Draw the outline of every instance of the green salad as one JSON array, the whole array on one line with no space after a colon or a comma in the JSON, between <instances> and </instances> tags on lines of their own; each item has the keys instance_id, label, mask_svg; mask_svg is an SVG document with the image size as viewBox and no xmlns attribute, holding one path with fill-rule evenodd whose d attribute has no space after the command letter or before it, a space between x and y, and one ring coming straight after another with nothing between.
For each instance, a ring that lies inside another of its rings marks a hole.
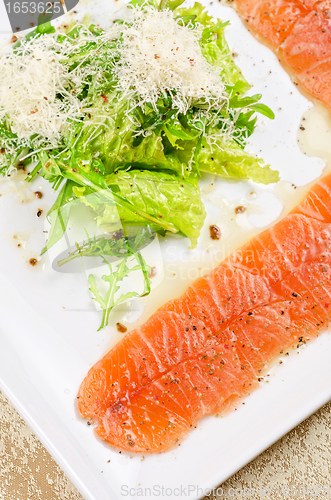
<instances>
[{"instance_id":1,"label":"green salad","mask_svg":"<svg viewBox=\"0 0 331 500\"><path fill-rule=\"evenodd\" d=\"M245 150L247 138L254 132L257 112L273 120L274 113L260 101L261 94L247 96L250 86L235 63L226 41L224 31L228 23L212 19L199 2L189 8L181 8L182 0L161 0L160 4L149 1L131 0L128 20L116 20L108 30L103 30L94 25L76 24L65 34L56 32L50 23L44 23L19 41L0 59L0 173L10 175L22 162L28 171L28 183L40 175L51 183L58 196L48 215L52 227L43 254L62 238L68 225L72 208L81 204L87 205L97 224L108 234L98 239L88 237L67 259L83 256L99 256L110 266L110 275L102 277L110 285L106 297L101 297L93 275L89 280L92 293L103 309L102 327L107 324L111 309L131 295L115 296L119 289L118 283L126 277L131 269L141 269L144 277L144 295L150 291L150 270L139 251L139 246L150 237L150 231L163 235L168 232L190 238L191 249L195 247L205 218L205 212L198 185L199 178L207 172L228 179L248 179L265 184L277 182L280 176L260 159ZM107 260L108 255L122 258L116 269ZM131 257L135 262L134 268L127 266ZM130 292L132 297L139 292Z\"/></svg>"}]
</instances>

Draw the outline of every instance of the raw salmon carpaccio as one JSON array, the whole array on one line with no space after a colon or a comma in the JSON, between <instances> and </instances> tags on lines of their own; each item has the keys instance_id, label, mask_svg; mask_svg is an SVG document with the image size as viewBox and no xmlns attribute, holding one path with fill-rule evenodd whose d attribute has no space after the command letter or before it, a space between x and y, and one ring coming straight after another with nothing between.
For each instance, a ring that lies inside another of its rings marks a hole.
<instances>
[{"instance_id":1,"label":"raw salmon carpaccio","mask_svg":"<svg viewBox=\"0 0 331 500\"><path fill-rule=\"evenodd\" d=\"M324 103L331 109L331 0L235 0L239 12L243 17L246 23L274 49L282 62L291 69L298 81L307 92Z\"/></svg>"},{"instance_id":2,"label":"raw salmon carpaccio","mask_svg":"<svg viewBox=\"0 0 331 500\"><path fill-rule=\"evenodd\" d=\"M82 416L98 422L96 433L118 449L145 453L166 451L176 445L197 423L203 416L215 413L226 413L257 386L261 375L275 357L293 345L305 343L328 326L331 301L331 175L318 182L299 206L279 223L264 232L234 253L212 272L195 282L180 298L170 301L160 309L140 328L131 332L102 359L92 367L82 384L78 396L78 405Z\"/></svg>"}]
</instances>

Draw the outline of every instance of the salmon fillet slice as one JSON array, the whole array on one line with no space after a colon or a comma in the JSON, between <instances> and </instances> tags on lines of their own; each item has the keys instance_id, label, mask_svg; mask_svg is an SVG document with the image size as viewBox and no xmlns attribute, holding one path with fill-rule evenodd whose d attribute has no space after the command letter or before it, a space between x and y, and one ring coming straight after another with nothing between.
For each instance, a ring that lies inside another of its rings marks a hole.
<instances>
[{"instance_id":1,"label":"salmon fillet slice","mask_svg":"<svg viewBox=\"0 0 331 500\"><path fill-rule=\"evenodd\" d=\"M312 0L236 0L239 12L243 17L245 21L254 31L265 39L271 47L275 50L286 67L291 69L298 81L307 92L324 103L331 109L331 0L318 1Z\"/></svg>"},{"instance_id":2,"label":"salmon fillet slice","mask_svg":"<svg viewBox=\"0 0 331 500\"><path fill-rule=\"evenodd\" d=\"M331 299L331 175L316 184L297 208L272 228L264 232L233 254L213 271L193 284L180 298L170 301L155 313L142 327L131 332L104 357L91 368L81 386L78 395L78 407L83 417L95 420L98 424L96 431L99 436L116 448L133 452L151 453L169 450L185 437L203 416L219 412L225 413L258 386L259 379L270 362L280 353L294 344L304 342L315 337L328 326Z\"/></svg>"},{"instance_id":3,"label":"salmon fillet slice","mask_svg":"<svg viewBox=\"0 0 331 500\"><path fill-rule=\"evenodd\" d=\"M298 21L293 28L291 34L284 42L282 46L283 59L291 68L299 81L305 90L331 108L331 19L325 16L323 11L319 10L314 10Z\"/></svg>"},{"instance_id":4,"label":"salmon fillet slice","mask_svg":"<svg viewBox=\"0 0 331 500\"><path fill-rule=\"evenodd\" d=\"M269 42L273 47L278 48L289 35L293 27L298 20L308 14L311 9L309 5L299 0L292 0L288 1L282 0L235 0L241 14L250 27Z\"/></svg>"}]
</instances>

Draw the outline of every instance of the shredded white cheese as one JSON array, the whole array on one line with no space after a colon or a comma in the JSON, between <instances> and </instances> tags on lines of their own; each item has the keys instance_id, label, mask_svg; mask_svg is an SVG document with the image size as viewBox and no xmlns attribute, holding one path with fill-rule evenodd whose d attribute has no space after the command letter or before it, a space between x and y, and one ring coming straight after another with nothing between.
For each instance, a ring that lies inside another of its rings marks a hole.
<instances>
[{"instance_id":1,"label":"shredded white cheese","mask_svg":"<svg viewBox=\"0 0 331 500\"><path fill-rule=\"evenodd\" d=\"M75 89L64 65L60 64L61 50L65 49L65 44L58 44L54 36L44 35L30 41L22 40L22 44L17 54L13 51L1 57L0 62L0 119L7 117L11 125L11 130L22 139L28 139L32 134L37 134L51 142L56 142L59 138L61 129L69 117L73 119L80 117L82 114L79 100L75 96Z\"/></svg>"},{"instance_id":2,"label":"shredded white cheese","mask_svg":"<svg viewBox=\"0 0 331 500\"><path fill-rule=\"evenodd\" d=\"M155 103L162 94L166 96L166 91L175 92L173 106L184 114L193 102L203 100L212 107L216 104L224 101L224 84L219 74L207 61L201 51L199 41L202 31L202 27L186 26L176 21L173 12L168 10L160 11L147 4L142 7L134 7L132 25L122 25L123 39L119 44L120 59L115 66L118 79L118 89L127 95L134 92L138 94L142 101Z\"/></svg>"},{"instance_id":3,"label":"shredded white cheese","mask_svg":"<svg viewBox=\"0 0 331 500\"><path fill-rule=\"evenodd\" d=\"M93 115L93 100L101 97L96 92L89 101L77 98L84 82L103 81L102 65L94 64L93 57L86 66L85 60L90 54L83 57L75 69L70 72L65 60L80 53L81 47L90 41L97 42L96 58L99 53L107 57L117 82L115 93L118 100L128 101L127 117L135 106L144 106L148 101L157 110L156 103L160 96L172 95L172 107L184 114L195 102L203 105L194 120L203 122L211 109L220 111L227 98L223 81L217 70L210 65L202 54L199 42L203 30L202 26L185 25L174 18L174 13L168 10L159 11L153 6L146 4L141 7L133 7L130 23L115 24L108 30L97 37L82 25L74 44L67 40L58 43L56 35L43 35L30 40L20 39L21 45L16 51L12 50L0 58L0 121L4 119L9 123L12 132L16 133L23 146L32 147L29 143L32 135L36 135L33 147L55 147L62 139L68 119L77 120L86 114L85 104ZM95 117L98 132L103 119ZM110 41L115 43L115 48L107 49L107 45ZM102 52L104 45L106 52ZM134 118L130 119L134 125Z\"/></svg>"}]
</instances>

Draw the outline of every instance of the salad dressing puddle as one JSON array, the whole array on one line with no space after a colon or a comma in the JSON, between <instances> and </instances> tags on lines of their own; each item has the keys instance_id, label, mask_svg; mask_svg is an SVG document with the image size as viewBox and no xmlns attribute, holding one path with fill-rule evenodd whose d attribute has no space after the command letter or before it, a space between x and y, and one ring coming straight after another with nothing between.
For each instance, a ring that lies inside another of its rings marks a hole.
<instances>
[{"instance_id":1,"label":"salad dressing puddle","mask_svg":"<svg viewBox=\"0 0 331 500\"><path fill-rule=\"evenodd\" d=\"M13 192L18 203L29 203L35 199L34 193L29 185L25 181L26 177L26 173L21 170L17 170L17 172L12 174L11 177L1 177L0 184L0 191L1 195L7 195Z\"/></svg>"}]
</instances>

